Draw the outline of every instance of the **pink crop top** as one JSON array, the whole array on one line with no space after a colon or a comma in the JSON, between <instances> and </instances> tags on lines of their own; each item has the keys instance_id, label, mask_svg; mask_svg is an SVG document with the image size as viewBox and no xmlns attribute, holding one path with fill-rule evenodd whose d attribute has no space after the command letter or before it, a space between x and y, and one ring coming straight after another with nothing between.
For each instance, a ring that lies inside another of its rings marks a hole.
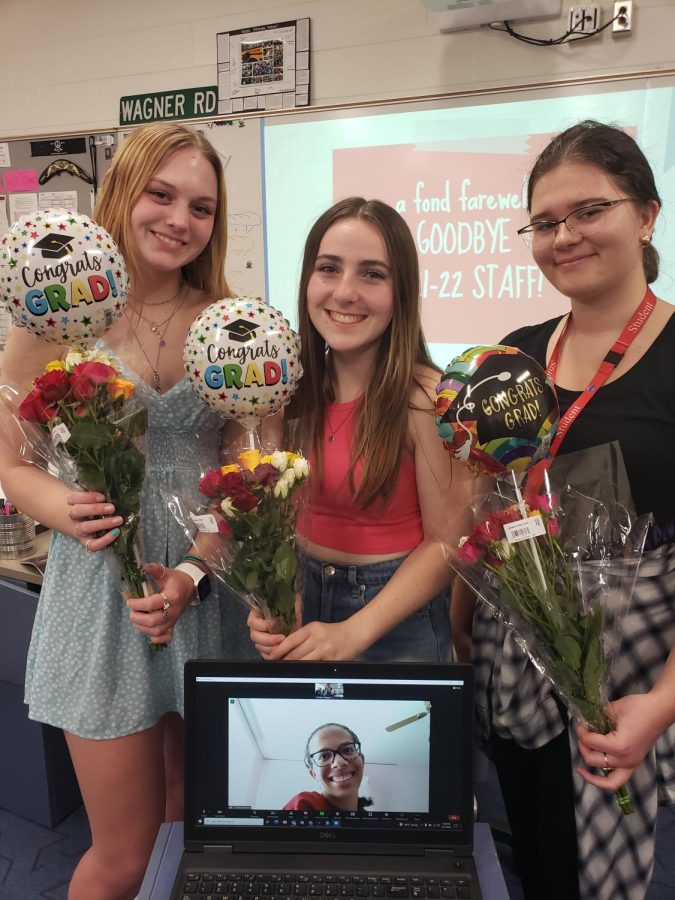
<instances>
[{"instance_id":1,"label":"pink crop top","mask_svg":"<svg viewBox=\"0 0 675 900\"><path fill-rule=\"evenodd\" d=\"M349 486L348 471L354 427L353 416L361 398L349 403L333 403L328 405L323 438L324 468L322 482L313 482L311 475L308 484L307 503L299 515L298 530L303 537L319 545L348 553L363 554L383 554L411 551L423 540L423 529L416 482L414 460L404 451L394 492L384 507L376 501L364 510L355 503ZM360 460L355 467L355 481L358 485L362 472L362 464Z\"/></svg>"}]
</instances>

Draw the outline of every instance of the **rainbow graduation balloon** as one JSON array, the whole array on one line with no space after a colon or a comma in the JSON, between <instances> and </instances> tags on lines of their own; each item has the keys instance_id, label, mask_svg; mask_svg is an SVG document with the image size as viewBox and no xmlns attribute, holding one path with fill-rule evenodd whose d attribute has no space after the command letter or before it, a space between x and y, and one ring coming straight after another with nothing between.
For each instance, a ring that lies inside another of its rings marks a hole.
<instances>
[{"instance_id":1,"label":"rainbow graduation balloon","mask_svg":"<svg viewBox=\"0 0 675 900\"><path fill-rule=\"evenodd\" d=\"M456 458L480 473L499 474L508 471L521 473L545 455L553 438L559 415L558 403L554 388L542 367L533 359L515 348L499 345L470 347L448 365L436 390L436 421L438 433L448 451Z\"/></svg>"},{"instance_id":2,"label":"rainbow graduation balloon","mask_svg":"<svg viewBox=\"0 0 675 900\"><path fill-rule=\"evenodd\" d=\"M219 301L207 307L190 326L184 350L184 366L191 384L198 396L223 417L252 422L276 412L289 402L303 373L299 358L300 340L281 313L258 298L244 297Z\"/></svg>"},{"instance_id":3,"label":"rainbow graduation balloon","mask_svg":"<svg viewBox=\"0 0 675 900\"><path fill-rule=\"evenodd\" d=\"M34 212L16 222L2 240L0 247L0 300L4 301L15 323L47 341L64 344L92 342L107 331L124 311L128 289L128 277L123 257L110 235L85 215L54 208Z\"/></svg>"}]
</instances>

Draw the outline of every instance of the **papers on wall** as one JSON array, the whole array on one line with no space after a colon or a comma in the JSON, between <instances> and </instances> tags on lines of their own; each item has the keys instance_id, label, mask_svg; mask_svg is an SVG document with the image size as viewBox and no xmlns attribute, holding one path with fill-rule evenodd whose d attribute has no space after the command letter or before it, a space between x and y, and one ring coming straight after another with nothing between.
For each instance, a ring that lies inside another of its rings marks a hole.
<instances>
[{"instance_id":1,"label":"papers on wall","mask_svg":"<svg viewBox=\"0 0 675 900\"><path fill-rule=\"evenodd\" d=\"M77 191L41 191L38 195L38 209L59 208L65 209L71 212L78 212L78 200Z\"/></svg>"},{"instance_id":2,"label":"papers on wall","mask_svg":"<svg viewBox=\"0 0 675 900\"><path fill-rule=\"evenodd\" d=\"M11 223L15 222L19 219L34 212L39 208L38 203L38 193L26 192L28 193L18 193L9 195L9 218Z\"/></svg>"}]
</instances>

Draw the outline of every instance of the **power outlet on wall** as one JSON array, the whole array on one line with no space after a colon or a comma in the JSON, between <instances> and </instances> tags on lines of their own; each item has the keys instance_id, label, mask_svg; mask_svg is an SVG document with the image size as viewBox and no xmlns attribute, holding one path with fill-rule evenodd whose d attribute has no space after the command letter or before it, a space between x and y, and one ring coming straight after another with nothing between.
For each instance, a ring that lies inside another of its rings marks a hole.
<instances>
[{"instance_id":1,"label":"power outlet on wall","mask_svg":"<svg viewBox=\"0 0 675 900\"><path fill-rule=\"evenodd\" d=\"M612 27L613 34L627 34L631 32L633 24L633 4L632 0L620 0L620 2L615 2L614 7L614 15Z\"/></svg>"},{"instance_id":2,"label":"power outlet on wall","mask_svg":"<svg viewBox=\"0 0 675 900\"><path fill-rule=\"evenodd\" d=\"M569 12L569 18L568 31L578 34L590 34L597 30L599 22L599 12L597 6L571 6Z\"/></svg>"}]
</instances>

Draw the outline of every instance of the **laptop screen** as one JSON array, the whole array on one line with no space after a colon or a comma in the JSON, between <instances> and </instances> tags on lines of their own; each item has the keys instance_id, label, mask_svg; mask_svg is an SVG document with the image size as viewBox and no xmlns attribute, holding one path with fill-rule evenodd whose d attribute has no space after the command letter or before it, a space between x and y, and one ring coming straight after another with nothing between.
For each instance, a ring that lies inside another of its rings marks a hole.
<instances>
[{"instance_id":1,"label":"laptop screen","mask_svg":"<svg viewBox=\"0 0 675 900\"><path fill-rule=\"evenodd\" d=\"M187 740L185 829L186 845L255 842L378 844L403 841L427 847L470 848L473 810L472 763L473 670L467 666L413 663L379 664L351 663L235 663L220 661L190 661L186 666L186 720Z\"/></svg>"}]
</instances>

